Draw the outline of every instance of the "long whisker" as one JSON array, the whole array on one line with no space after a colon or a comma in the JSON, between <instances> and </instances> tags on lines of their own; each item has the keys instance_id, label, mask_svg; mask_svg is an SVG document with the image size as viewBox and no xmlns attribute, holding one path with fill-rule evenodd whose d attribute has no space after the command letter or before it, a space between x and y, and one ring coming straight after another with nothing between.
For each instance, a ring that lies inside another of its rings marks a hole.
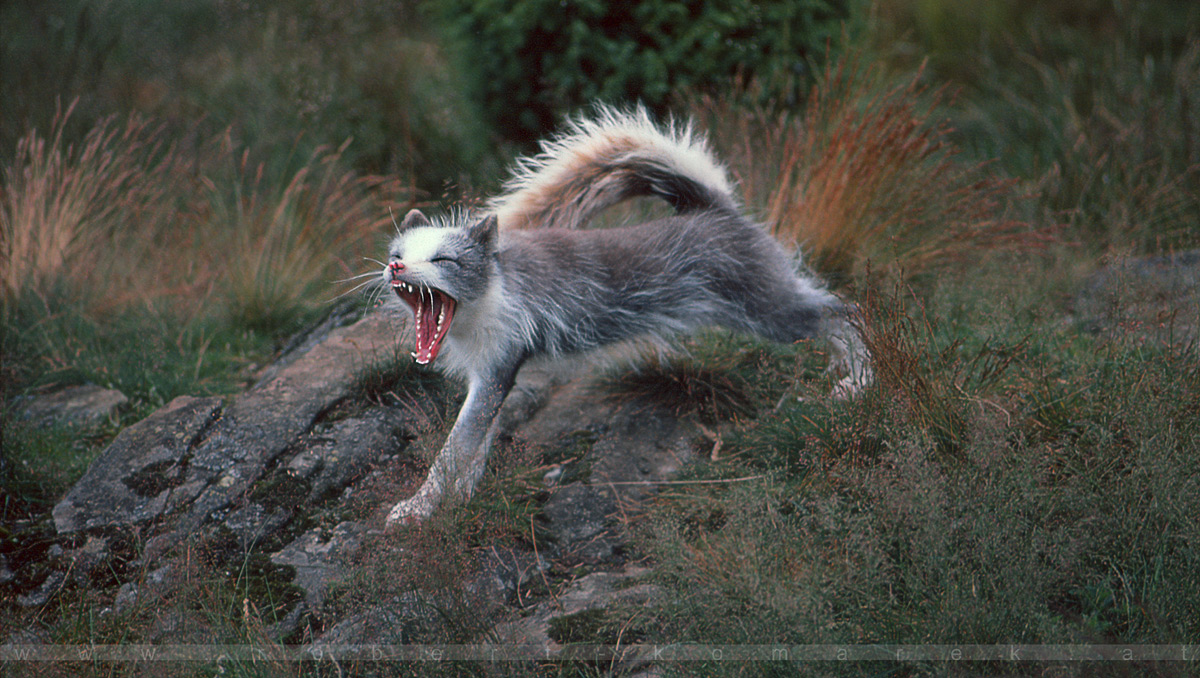
<instances>
[{"instance_id":1,"label":"long whisker","mask_svg":"<svg viewBox=\"0 0 1200 678\"><path fill-rule=\"evenodd\" d=\"M389 289L389 286L381 282L378 286L375 292L371 295L369 303L372 307L378 304Z\"/></svg>"},{"instance_id":2,"label":"long whisker","mask_svg":"<svg viewBox=\"0 0 1200 678\"><path fill-rule=\"evenodd\" d=\"M386 264L383 262L373 258L364 256L362 259L376 264L382 267L386 267Z\"/></svg>"},{"instance_id":3,"label":"long whisker","mask_svg":"<svg viewBox=\"0 0 1200 678\"><path fill-rule=\"evenodd\" d=\"M375 283L373 280L368 280L358 284L328 300L327 303L333 301L343 298Z\"/></svg>"},{"instance_id":4,"label":"long whisker","mask_svg":"<svg viewBox=\"0 0 1200 678\"><path fill-rule=\"evenodd\" d=\"M332 281L335 283L344 283L369 277L377 277L380 275L378 271L370 271L343 279Z\"/></svg>"}]
</instances>

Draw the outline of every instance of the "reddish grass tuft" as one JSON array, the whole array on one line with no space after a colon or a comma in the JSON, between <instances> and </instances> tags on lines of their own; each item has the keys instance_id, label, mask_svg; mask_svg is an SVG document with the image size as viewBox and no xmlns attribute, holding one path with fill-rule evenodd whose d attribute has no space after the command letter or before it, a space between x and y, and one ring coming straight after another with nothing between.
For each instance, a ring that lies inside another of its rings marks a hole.
<instances>
[{"instance_id":1,"label":"reddish grass tuft","mask_svg":"<svg viewBox=\"0 0 1200 678\"><path fill-rule=\"evenodd\" d=\"M988 175L986 165L962 163L951 138L952 130L936 114L947 97L945 90L927 91L921 70L896 86L880 86L882 76L877 68L864 68L853 54L827 67L798 113L740 106L745 91L725 97L702 97L692 105L693 111L711 130L715 142L732 160L747 202L764 213L767 225L783 243L803 249L809 262L823 273L836 277L860 273L868 260L877 269L927 270L971 255L977 247L1032 246L1041 241L1024 221L1009 216L1016 183Z\"/></svg>"}]
</instances>

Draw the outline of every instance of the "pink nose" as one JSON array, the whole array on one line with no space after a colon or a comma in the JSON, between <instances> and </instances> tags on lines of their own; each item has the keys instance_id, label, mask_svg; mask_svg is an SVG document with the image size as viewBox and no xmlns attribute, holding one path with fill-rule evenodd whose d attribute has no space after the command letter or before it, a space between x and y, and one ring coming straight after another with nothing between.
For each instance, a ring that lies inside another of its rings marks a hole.
<instances>
[{"instance_id":1,"label":"pink nose","mask_svg":"<svg viewBox=\"0 0 1200 678\"><path fill-rule=\"evenodd\" d=\"M397 273L404 270L405 266L399 261L392 261L389 266L393 273Z\"/></svg>"}]
</instances>

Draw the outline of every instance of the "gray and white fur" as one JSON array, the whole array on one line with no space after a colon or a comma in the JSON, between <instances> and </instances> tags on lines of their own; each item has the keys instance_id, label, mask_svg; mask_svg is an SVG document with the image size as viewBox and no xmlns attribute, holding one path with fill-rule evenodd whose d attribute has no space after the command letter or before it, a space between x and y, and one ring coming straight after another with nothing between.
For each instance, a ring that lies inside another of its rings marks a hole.
<instances>
[{"instance_id":1,"label":"gray and white fur","mask_svg":"<svg viewBox=\"0 0 1200 678\"><path fill-rule=\"evenodd\" d=\"M391 508L387 524L427 519L445 497L461 502L470 496L482 476L497 414L522 364L531 359L552 359L593 351L631 340L662 340L706 326L719 326L787 343L820 335L830 338L837 366L847 374L835 387L834 397L850 397L872 379L865 350L847 321L848 307L811 278L797 273L798 263L761 226L741 215L726 175L705 144L688 126L657 127L643 110L624 111L600 107L595 117L573 121L563 135L543 144L542 154L520 161L514 177L483 215L462 211L432 221L416 209L405 217L391 246L382 279L414 312L418 363L433 363L468 382L467 394L455 424L418 492ZM676 215L636 225L581 231L595 212L634 196L656 196L674 206Z\"/></svg>"}]
</instances>

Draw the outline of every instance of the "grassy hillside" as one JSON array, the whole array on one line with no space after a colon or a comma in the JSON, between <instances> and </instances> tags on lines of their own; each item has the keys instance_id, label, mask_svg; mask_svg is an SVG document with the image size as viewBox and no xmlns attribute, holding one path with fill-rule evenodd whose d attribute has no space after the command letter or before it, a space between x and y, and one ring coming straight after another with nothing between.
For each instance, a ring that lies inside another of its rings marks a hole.
<instances>
[{"instance_id":1,"label":"grassy hillside","mask_svg":"<svg viewBox=\"0 0 1200 678\"><path fill-rule=\"evenodd\" d=\"M969 14L951 2L864 2L855 7L854 30L814 68L812 89L795 101L770 101L753 80L732 81L726 91L677 91L677 113L695 117L735 175L747 208L862 308L862 330L876 363L877 383L858 401L830 402L821 344L777 348L723 335L688 339L682 354L609 379L605 388L636 397L660 397L709 428L702 456L719 440L718 458L690 469L691 480L754 480L677 486L630 520L657 581L676 594L641 638L704 643L1194 643L1200 631L1200 370L1195 341L1200 311L1196 290L1177 296L1144 289L1138 276L1110 276L1099 320L1085 313L1090 274L1131 257L1166 254L1200 246L1200 8L1176 2L997 2ZM0 550L13 543L21 525L36 524L116 432L180 394L229 394L245 386L291 334L328 311L342 293L366 303L346 279L373 268L394 211L479 197L496 184L509 155L463 92L431 24L407 4L282 2L89 3L28 1L1 5L0 100L0 399L2 403ZM117 419L95 432L35 429L19 418L16 398L83 381L121 389L132 401ZM14 610L16 623L43 623L57 637L82 642L79 610L42 616ZM771 673L771 665L684 667L710 675Z\"/></svg>"}]
</instances>

